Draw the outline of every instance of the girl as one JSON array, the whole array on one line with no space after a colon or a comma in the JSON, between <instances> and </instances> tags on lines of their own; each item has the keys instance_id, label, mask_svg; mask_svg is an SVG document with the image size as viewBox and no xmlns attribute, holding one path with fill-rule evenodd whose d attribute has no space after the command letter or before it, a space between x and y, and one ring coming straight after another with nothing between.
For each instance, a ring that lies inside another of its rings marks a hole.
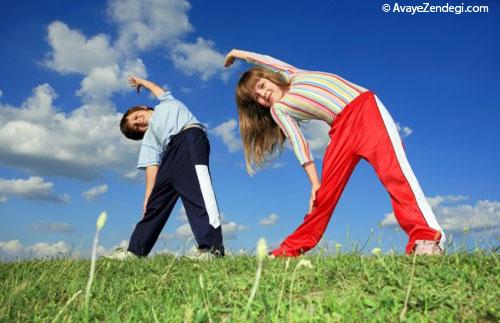
<instances>
[{"instance_id":1,"label":"girl","mask_svg":"<svg viewBox=\"0 0 500 323\"><path fill-rule=\"evenodd\" d=\"M396 126L390 115L380 100L373 93L334 74L301 70L271 57L239 50L233 50L226 56L225 67L230 66L237 58L259 66L246 71L240 79L236 91L240 132L243 143L247 170L251 175L255 168L259 168L274 151L282 149L285 138L289 139L296 155L308 176L311 186L310 207L303 223L271 253L275 256L296 256L316 246L323 234L344 188L357 163L362 157L371 164L391 197L395 216L403 230L409 235L406 253L441 255L445 237L420 187L406 158ZM330 140L323 159L322 182L318 178L317 171L307 143L299 127L299 122L312 119L320 119L331 125Z\"/></svg>"}]
</instances>

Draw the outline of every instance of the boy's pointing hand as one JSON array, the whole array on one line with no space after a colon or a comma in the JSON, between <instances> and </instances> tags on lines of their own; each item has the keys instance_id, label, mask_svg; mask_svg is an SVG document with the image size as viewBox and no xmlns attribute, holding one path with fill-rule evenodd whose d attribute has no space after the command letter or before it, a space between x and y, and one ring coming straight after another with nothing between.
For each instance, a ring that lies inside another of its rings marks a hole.
<instances>
[{"instance_id":1,"label":"boy's pointing hand","mask_svg":"<svg viewBox=\"0 0 500 323\"><path fill-rule=\"evenodd\" d=\"M131 86L136 88L138 94L139 92L140 94L140 89L142 86L142 79L139 78L132 75L129 75L128 77L128 81Z\"/></svg>"}]
</instances>

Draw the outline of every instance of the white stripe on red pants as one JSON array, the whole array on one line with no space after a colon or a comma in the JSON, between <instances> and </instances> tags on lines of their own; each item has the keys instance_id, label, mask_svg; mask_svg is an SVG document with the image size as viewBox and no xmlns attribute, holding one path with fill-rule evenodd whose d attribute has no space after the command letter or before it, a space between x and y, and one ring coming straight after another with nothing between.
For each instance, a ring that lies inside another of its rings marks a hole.
<instances>
[{"instance_id":1,"label":"white stripe on red pants","mask_svg":"<svg viewBox=\"0 0 500 323\"><path fill-rule=\"evenodd\" d=\"M439 241L441 247L445 240L445 235L436 220L434 214L425 197L406 158L396 126L391 116L377 97L371 92L365 92L349 103L336 118L329 133L331 140L326 150L323 162L322 179L321 188L317 191L316 200L312 212L306 215L303 223L289 236L282 243L279 248L273 251L274 256L296 256L315 247L326 229L332 214L349 178L358 162L362 158L366 160L372 165L391 198L395 216L402 229L409 235L409 241L406 247L406 253L411 253L417 240L432 240Z\"/></svg>"}]
</instances>

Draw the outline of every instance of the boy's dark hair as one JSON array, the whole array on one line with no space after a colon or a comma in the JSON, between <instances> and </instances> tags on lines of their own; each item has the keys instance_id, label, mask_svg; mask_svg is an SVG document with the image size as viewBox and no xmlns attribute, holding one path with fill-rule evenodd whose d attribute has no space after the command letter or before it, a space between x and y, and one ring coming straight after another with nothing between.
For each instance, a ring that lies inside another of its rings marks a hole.
<instances>
[{"instance_id":1,"label":"boy's dark hair","mask_svg":"<svg viewBox=\"0 0 500 323\"><path fill-rule=\"evenodd\" d=\"M127 120L128 116L134 112L144 110L153 110L152 108L145 106L134 106L136 107L129 108L123 116L120 122L120 129L124 136L132 140L142 140L145 132L137 131L131 128Z\"/></svg>"}]
</instances>

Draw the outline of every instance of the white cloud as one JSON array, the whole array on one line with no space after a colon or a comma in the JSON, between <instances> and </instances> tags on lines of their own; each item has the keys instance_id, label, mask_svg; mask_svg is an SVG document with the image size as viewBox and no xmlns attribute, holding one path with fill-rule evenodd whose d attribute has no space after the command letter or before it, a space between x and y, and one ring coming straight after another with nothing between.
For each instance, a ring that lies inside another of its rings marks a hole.
<instances>
[{"instance_id":1,"label":"white cloud","mask_svg":"<svg viewBox=\"0 0 500 323\"><path fill-rule=\"evenodd\" d=\"M52 257L67 256L71 250L71 246L64 241L60 241L52 244L45 242L40 242L30 245L25 246L18 240L13 240L9 241L0 241L0 258L12 260L17 259L42 258Z\"/></svg>"},{"instance_id":2,"label":"white cloud","mask_svg":"<svg viewBox=\"0 0 500 323\"><path fill-rule=\"evenodd\" d=\"M108 191L108 186L107 184L103 184L105 185L96 186L84 191L82 194L82 195L87 201L91 201L94 200L100 196L104 194Z\"/></svg>"},{"instance_id":3,"label":"white cloud","mask_svg":"<svg viewBox=\"0 0 500 323\"><path fill-rule=\"evenodd\" d=\"M108 35L100 34L87 39L80 31L70 29L65 23L58 21L54 21L47 27L47 40L52 49L47 55L44 64L48 67L62 73L73 73L88 74L93 68L111 65L118 59L119 53L110 45L110 41Z\"/></svg>"},{"instance_id":4,"label":"white cloud","mask_svg":"<svg viewBox=\"0 0 500 323\"><path fill-rule=\"evenodd\" d=\"M184 223L184 224L178 227L175 231L175 237L184 240L186 240L192 237L194 237L193 236L189 223Z\"/></svg>"},{"instance_id":5,"label":"white cloud","mask_svg":"<svg viewBox=\"0 0 500 323\"><path fill-rule=\"evenodd\" d=\"M380 223L381 226L386 227L390 226L394 226L398 225L398 223L393 212L389 213L387 213L385 214L383 219Z\"/></svg>"},{"instance_id":6,"label":"white cloud","mask_svg":"<svg viewBox=\"0 0 500 323\"><path fill-rule=\"evenodd\" d=\"M237 234L240 232L248 231L250 227L234 222L225 222L227 223L222 223L222 233L224 237L224 239L228 240L235 239L237 238Z\"/></svg>"},{"instance_id":7,"label":"white cloud","mask_svg":"<svg viewBox=\"0 0 500 323\"><path fill-rule=\"evenodd\" d=\"M412 134L413 130L407 126L401 126L399 122L396 123L396 124L398 132L399 132L401 138L405 138Z\"/></svg>"},{"instance_id":8,"label":"white cloud","mask_svg":"<svg viewBox=\"0 0 500 323\"><path fill-rule=\"evenodd\" d=\"M170 44L194 29L189 20L187 12L190 8L189 2L182 0L146 0L142 1L130 0L113 0L108 3L108 14L111 18L118 26L119 37L117 41L116 47L122 51L127 52L139 50L142 51L156 47L161 45Z\"/></svg>"},{"instance_id":9,"label":"white cloud","mask_svg":"<svg viewBox=\"0 0 500 323\"><path fill-rule=\"evenodd\" d=\"M223 80L227 80L229 73L223 66L225 55L215 50L215 42L198 37L194 43L189 43L182 41L183 37L195 29L189 21L188 12L191 6L188 1L180 0L156 0L136 1L132 0L118 1L110 1L108 7L108 14L118 26L118 39L115 46L119 51L130 56L137 52L143 52L158 47L166 48L176 68L188 75L198 75L203 81L218 74Z\"/></svg>"},{"instance_id":10,"label":"white cloud","mask_svg":"<svg viewBox=\"0 0 500 323\"><path fill-rule=\"evenodd\" d=\"M303 129L304 135L309 145L310 149L314 156L318 158L322 158L324 154L325 150L327 146L330 141L329 133L330 127L326 122L319 120L312 120L301 124L301 128Z\"/></svg>"},{"instance_id":11,"label":"white cloud","mask_svg":"<svg viewBox=\"0 0 500 323\"><path fill-rule=\"evenodd\" d=\"M283 162L273 162L270 164L270 168L275 169L281 168L287 165L287 163Z\"/></svg>"},{"instance_id":12,"label":"white cloud","mask_svg":"<svg viewBox=\"0 0 500 323\"><path fill-rule=\"evenodd\" d=\"M248 231L249 227L244 225L238 224L235 222L222 222L222 233L225 240L229 240L236 239L239 232ZM179 239L184 240L188 240L193 238L193 236L189 223L185 223L179 227L175 231L174 236Z\"/></svg>"},{"instance_id":13,"label":"white cloud","mask_svg":"<svg viewBox=\"0 0 500 323\"><path fill-rule=\"evenodd\" d=\"M138 57L141 52L158 47L166 48L168 56L175 51L179 68L186 73L194 73L205 79L217 74L223 75L222 64L216 68L217 62L222 62L223 55L215 51L215 44L200 37L194 44L183 43L181 37L194 30L190 23L187 13L190 8L189 2L181 0L168 0L124 1L110 0L108 4L108 15L117 26L118 35L115 43L109 35L101 33L96 35L88 36L60 21L51 22L47 29L47 42L50 48L42 63L47 67L62 74L74 73L82 75L80 87L76 93L85 104L69 113L60 112L52 105L57 96L51 85L45 84L37 86L30 97L24 101L20 108L0 104L0 164L40 175L59 175L87 180L99 178L103 170L114 170L132 176L130 169L134 167L140 144L124 139L119 130L118 125L121 115L110 100L113 94L131 89L126 80L126 75L130 73L147 78L146 66Z\"/></svg>"},{"instance_id":14,"label":"white cloud","mask_svg":"<svg viewBox=\"0 0 500 323\"><path fill-rule=\"evenodd\" d=\"M176 219L181 222L187 222L188 220L186 211L183 205L179 210L178 214L176 215Z\"/></svg>"},{"instance_id":15,"label":"white cloud","mask_svg":"<svg viewBox=\"0 0 500 323\"><path fill-rule=\"evenodd\" d=\"M267 217L263 219L259 222L259 225L264 226L274 226L279 218L279 217L277 214L273 213Z\"/></svg>"},{"instance_id":16,"label":"white cloud","mask_svg":"<svg viewBox=\"0 0 500 323\"><path fill-rule=\"evenodd\" d=\"M223 66L224 64L225 56L215 50L215 42L198 37L195 43L178 43L171 49L171 58L178 69L189 75L198 74L202 80L206 81L207 80L214 75L219 74L223 80L227 80L229 75Z\"/></svg>"},{"instance_id":17,"label":"white cloud","mask_svg":"<svg viewBox=\"0 0 500 323\"><path fill-rule=\"evenodd\" d=\"M132 182L134 182L138 181L144 177L140 176L143 174L143 171L142 171L135 169L134 170L126 172L123 175L124 178Z\"/></svg>"},{"instance_id":18,"label":"white cloud","mask_svg":"<svg viewBox=\"0 0 500 323\"><path fill-rule=\"evenodd\" d=\"M12 240L10 241L0 241L0 255L4 255L13 256L19 254L20 254L24 247L23 246L20 242L19 240Z\"/></svg>"},{"instance_id":19,"label":"white cloud","mask_svg":"<svg viewBox=\"0 0 500 323\"><path fill-rule=\"evenodd\" d=\"M159 237L158 238L159 241L169 241L175 238L176 237L175 234L170 233L168 232L164 232L166 233L161 233Z\"/></svg>"},{"instance_id":20,"label":"white cloud","mask_svg":"<svg viewBox=\"0 0 500 323\"><path fill-rule=\"evenodd\" d=\"M126 76L130 74L147 77L146 67L138 57L140 53L159 47L165 48L177 68L189 75L195 74L206 80L216 74L226 81L229 74L223 67L224 55L216 51L214 42L199 37L195 43L189 44L182 41L182 37L194 29L190 23L187 13L190 8L189 2L182 0L146 0L142 1L128 0L113 0L108 2L107 11L108 15L117 27L118 38L114 43L106 33L88 37L78 30L72 29L64 22L54 21L47 27L47 42L52 48L45 56L44 65L62 74L73 73L84 75L80 88L76 94L86 102L106 102L114 93L131 90L126 81Z\"/></svg>"},{"instance_id":21,"label":"white cloud","mask_svg":"<svg viewBox=\"0 0 500 323\"><path fill-rule=\"evenodd\" d=\"M3 95L3 93L1 89L0 90L0 99Z\"/></svg>"},{"instance_id":22,"label":"white cloud","mask_svg":"<svg viewBox=\"0 0 500 323\"><path fill-rule=\"evenodd\" d=\"M130 89L130 87L126 81L127 75L132 75L143 76L147 75L146 69L144 64L141 59L127 60L124 66L120 67L116 64L93 68L81 82L81 88L77 91L77 95L81 97L86 102L104 102L110 98L113 93Z\"/></svg>"},{"instance_id":23,"label":"white cloud","mask_svg":"<svg viewBox=\"0 0 500 323\"><path fill-rule=\"evenodd\" d=\"M15 197L32 200L39 200L60 203L68 203L70 199L67 194L59 195L53 191L53 183L49 182L45 182L43 178L39 177L31 177L27 179L13 179L9 180L0 178L0 201L5 202L10 197Z\"/></svg>"},{"instance_id":24,"label":"white cloud","mask_svg":"<svg viewBox=\"0 0 500 323\"><path fill-rule=\"evenodd\" d=\"M70 29L64 22L55 21L48 26L47 33L47 39L52 49L46 56L44 65L62 74L71 73L76 73L84 75L80 88L76 94L86 102L102 103L108 101L113 93L130 89L126 80L128 73L145 77L147 73L142 60L129 56L127 52L122 52L113 47L110 43L109 36L102 34L88 38L79 31Z\"/></svg>"},{"instance_id":25,"label":"white cloud","mask_svg":"<svg viewBox=\"0 0 500 323\"><path fill-rule=\"evenodd\" d=\"M25 247L28 254L36 258L49 257L60 256L67 255L70 250L70 245L63 241L59 241L59 242L52 244L44 242L39 242L34 244L30 246Z\"/></svg>"},{"instance_id":26,"label":"white cloud","mask_svg":"<svg viewBox=\"0 0 500 323\"><path fill-rule=\"evenodd\" d=\"M490 229L497 230L500 226L500 201L479 200L475 205L463 204L459 204L468 198L464 196L438 196L431 198L427 198L443 230L454 231L460 232L465 228L472 230L480 231ZM398 225L393 213L387 213L381 223L382 226L393 226Z\"/></svg>"},{"instance_id":27,"label":"white cloud","mask_svg":"<svg viewBox=\"0 0 500 323\"><path fill-rule=\"evenodd\" d=\"M37 221L39 222L32 223L30 226L30 230L36 232L46 232L65 233L69 233L74 232L74 230L72 226L67 223L63 223L55 222L50 223L43 221Z\"/></svg>"},{"instance_id":28,"label":"white cloud","mask_svg":"<svg viewBox=\"0 0 500 323\"><path fill-rule=\"evenodd\" d=\"M53 89L47 84L36 86L31 96L23 102L20 108L0 104L0 164L42 175L59 175L87 180L99 178L102 169L110 169L125 172L134 167L140 143L127 140L121 133L119 129L119 122L122 116L109 104L86 104L68 114L60 112L53 106L53 101L57 96Z\"/></svg>"},{"instance_id":29,"label":"white cloud","mask_svg":"<svg viewBox=\"0 0 500 323\"><path fill-rule=\"evenodd\" d=\"M432 208L436 208L445 203L456 203L466 201L469 199L467 196L459 195L449 195L441 196L443 195L438 195L434 197L428 197L426 198Z\"/></svg>"},{"instance_id":30,"label":"white cloud","mask_svg":"<svg viewBox=\"0 0 500 323\"><path fill-rule=\"evenodd\" d=\"M237 151L242 149L242 145L238 133L237 126L237 122L234 118L229 120L215 127L212 131L215 135L219 136L227 147L229 152L233 153Z\"/></svg>"},{"instance_id":31,"label":"white cloud","mask_svg":"<svg viewBox=\"0 0 500 323\"><path fill-rule=\"evenodd\" d=\"M122 240L119 244L112 247L108 249L105 247L101 245L98 245L96 252L97 257L104 256L109 254L113 252L118 248L126 250L128 248L129 242L128 240Z\"/></svg>"}]
</instances>

